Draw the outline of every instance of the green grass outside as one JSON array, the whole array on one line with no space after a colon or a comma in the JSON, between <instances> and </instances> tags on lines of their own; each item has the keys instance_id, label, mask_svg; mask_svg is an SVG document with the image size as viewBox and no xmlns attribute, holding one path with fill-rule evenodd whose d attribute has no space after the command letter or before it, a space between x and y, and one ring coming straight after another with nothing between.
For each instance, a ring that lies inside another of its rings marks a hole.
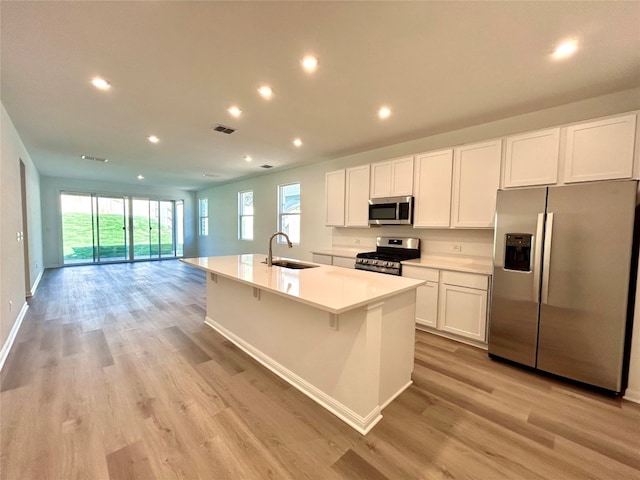
<instances>
[{"instance_id":1,"label":"green grass outside","mask_svg":"<svg viewBox=\"0 0 640 480\"><path fill-rule=\"evenodd\" d=\"M92 218L90 214L76 213L62 213L64 259L66 262L81 261L93 261L94 247L94 240L91 222ZM125 230L123 230L123 216L116 214L100 214L99 219L100 259L109 259L128 258L128 247L125 247ZM147 216L133 216L134 232L134 257L158 256L158 222L153 220L150 224ZM173 256L172 234L170 230L164 229L161 232L160 253L164 256ZM149 231L151 233L151 244Z\"/></svg>"}]
</instances>

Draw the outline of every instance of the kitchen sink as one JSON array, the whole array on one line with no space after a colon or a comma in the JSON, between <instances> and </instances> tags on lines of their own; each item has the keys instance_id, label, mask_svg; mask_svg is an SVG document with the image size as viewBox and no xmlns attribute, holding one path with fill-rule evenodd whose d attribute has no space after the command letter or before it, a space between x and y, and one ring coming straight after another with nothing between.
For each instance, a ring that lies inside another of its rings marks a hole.
<instances>
[{"instance_id":1,"label":"kitchen sink","mask_svg":"<svg viewBox=\"0 0 640 480\"><path fill-rule=\"evenodd\" d=\"M285 268L296 269L301 269L314 268L320 265L307 264L299 262L283 260L274 260L272 263L273 265ZM267 263L266 261L261 263Z\"/></svg>"}]
</instances>

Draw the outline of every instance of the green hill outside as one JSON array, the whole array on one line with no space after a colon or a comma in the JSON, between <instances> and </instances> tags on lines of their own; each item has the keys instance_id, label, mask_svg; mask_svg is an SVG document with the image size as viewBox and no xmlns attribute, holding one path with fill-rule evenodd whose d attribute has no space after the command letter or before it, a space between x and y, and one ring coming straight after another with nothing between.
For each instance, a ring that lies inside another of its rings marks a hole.
<instances>
[{"instance_id":1,"label":"green hill outside","mask_svg":"<svg viewBox=\"0 0 640 480\"><path fill-rule=\"evenodd\" d=\"M71 263L75 261L93 261L94 245L94 233L97 237L99 232L100 255L101 259L116 259L128 257L128 248L125 244L125 232L123 228L123 216L118 214L99 214L99 226L93 231L91 227L91 215L82 213L63 213L62 217L64 256L65 263ZM134 257L141 257L158 256L158 229L159 225L157 221L149 222L149 218L145 216L133 216L134 232ZM162 256L173 256L174 252L171 229L163 228L160 233L160 252ZM96 237L95 245L97 249L98 242Z\"/></svg>"}]
</instances>

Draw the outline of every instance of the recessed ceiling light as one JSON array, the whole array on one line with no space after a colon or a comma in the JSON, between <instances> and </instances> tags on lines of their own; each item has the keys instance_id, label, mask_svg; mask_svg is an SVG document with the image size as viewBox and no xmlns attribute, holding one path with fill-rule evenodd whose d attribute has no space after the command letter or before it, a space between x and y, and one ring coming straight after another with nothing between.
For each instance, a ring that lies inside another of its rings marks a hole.
<instances>
[{"instance_id":1,"label":"recessed ceiling light","mask_svg":"<svg viewBox=\"0 0 640 480\"><path fill-rule=\"evenodd\" d=\"M561 59L568 58L576 52L578 45L576 40L568 40L558 45L552 54L553 58L557 59Z\"/></svg>"},{"instance_id":2,"label":"recessed ceiling light","mask_svg":"<svg viewBox=\"0 0 640 480\"><path fill-rule=\"evenodd\" d=\"M159 142L159 138L158 137L154 135L149 135L151 136L147 136L148 141L152 143L157 143Z\"/></svg>"},{"instance_id":3,"label":"recessed ceiling light","mask_svg":"<svg viewBox=\"0 0 640 480\"><path fill-rule=\"evenodd\" d=\"M250 162L252 161L252 157L248 155L246 155L245 157L244 155L244 159L246 162Z\"/></svg>"},{"instance_id":4,"label":"recessed ceiling light","mask_svg":"<svg viewBox=\"0 0 640 480\"><path fill-rule=\"evenodd\" d=\"M138 180L143 180L144 178L144 176L140 174L137 176Z\"/></svg>"},{"instance_id":5,"label":"recessed ceiling light","mask_svg":"<svg viewBox=\"0 0 640 480\"><path fill-rule=\"evenodd\" d=\"M383 119L387 119L391 115L391 111L388 107L384 106L378 110L378 114L379 118Z\"/></svg>"},{"instance_id":6,"label":"recessed ceiling light","mask_svg":"<svg viewBox=\"0 0 640 480\"><path fill-rule=\"evenodd\" d=\"M300 138L297 138L293 140L293 144L297 147L300 147L302 144L302 142Z\"/></svg>"},{"instance_id":7,"label":"recessed ceiling light","mask_svg":"<svg viewBox=\"0 0 640 480\"><path fill-rule=\"evenodd\" d=\"M104 79L100 77L94 77L91 82L94 86L95 87L101 90L108 90L111 88L111 84L109 82Z\"/></svg>"},{"instance_id":8,"label":"recessed ceiling light","mask_svg":"<svg viewBox=\"0 0 640 480\"><path fill-rule=\"evenodd\" d=\"M313 72L317 69L319 62L318 58L316 56L312 55L305 55L301 60L301 64L303 69L309 73Z\"/></svg>"},{"instance_id":9,"label":"recessed ceiling light","mask_svg":"<svg viewBox=\"0 0 640 480\"><path fill-rule=\"evenodd\" d=\"M241 115L242 111L240 108L234 105L234 106L229 107L227 110L231 115L235 117L239 117Z\"/></svg>"},{"instance_id":10,"label":"recessed ceiling light","mask_svg":"<svg viewBox=\"0 0 640 480\"><path fill-rule=\"evenodd\" d=\"M258 88L259 95L260 94L263 98L268 99L269 99L273 96L273 91L271 87L267 85L263 85Z\"/></svg>"}]
</instances>

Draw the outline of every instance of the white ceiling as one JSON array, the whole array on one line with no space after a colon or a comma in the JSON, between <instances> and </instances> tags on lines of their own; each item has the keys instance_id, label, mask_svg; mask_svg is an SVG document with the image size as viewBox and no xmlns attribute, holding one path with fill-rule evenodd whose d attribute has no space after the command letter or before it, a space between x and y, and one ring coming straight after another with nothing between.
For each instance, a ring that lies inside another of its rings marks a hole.
<instances>
[{"instance_id":1,"label":"white ceiling","mask_svg":"<svg viewBox=\"0 0 640 480\"><path fill-rule=\"evenodd\" d=\"M315 162L617 91L640 86L640 2L99 2L1 2L0 7L1 35L1 98L40 173L46 175L135 183L137 174L145 175L144 183L193 189L265 172L259 165L270 164L277 169ZM549 56L557 43L571 36L581 44L575 56L559 63ZM320 57L320 67L313 76L302 71L298 60L309 51ZM112 82L112 90L100 93L89 82L97 74ZM276 95L268 102L255 92L261 83L271 84ZM375 112L384 103L394 112L386 122L378 119ZM210 130L218 122L238 130L229 136ZM234 103L244 110L240 119L232 118L225 109ZM105 164L80 159L81 154L109 158ZM145 138L153 133L162 139L154 146ZM300 149L291 144L298 135L305 143ZM255 159L249 164L242 159L247 154ZM218 178L203 177L204 173L217 174Z\"/></svg>"}]
</instances>

